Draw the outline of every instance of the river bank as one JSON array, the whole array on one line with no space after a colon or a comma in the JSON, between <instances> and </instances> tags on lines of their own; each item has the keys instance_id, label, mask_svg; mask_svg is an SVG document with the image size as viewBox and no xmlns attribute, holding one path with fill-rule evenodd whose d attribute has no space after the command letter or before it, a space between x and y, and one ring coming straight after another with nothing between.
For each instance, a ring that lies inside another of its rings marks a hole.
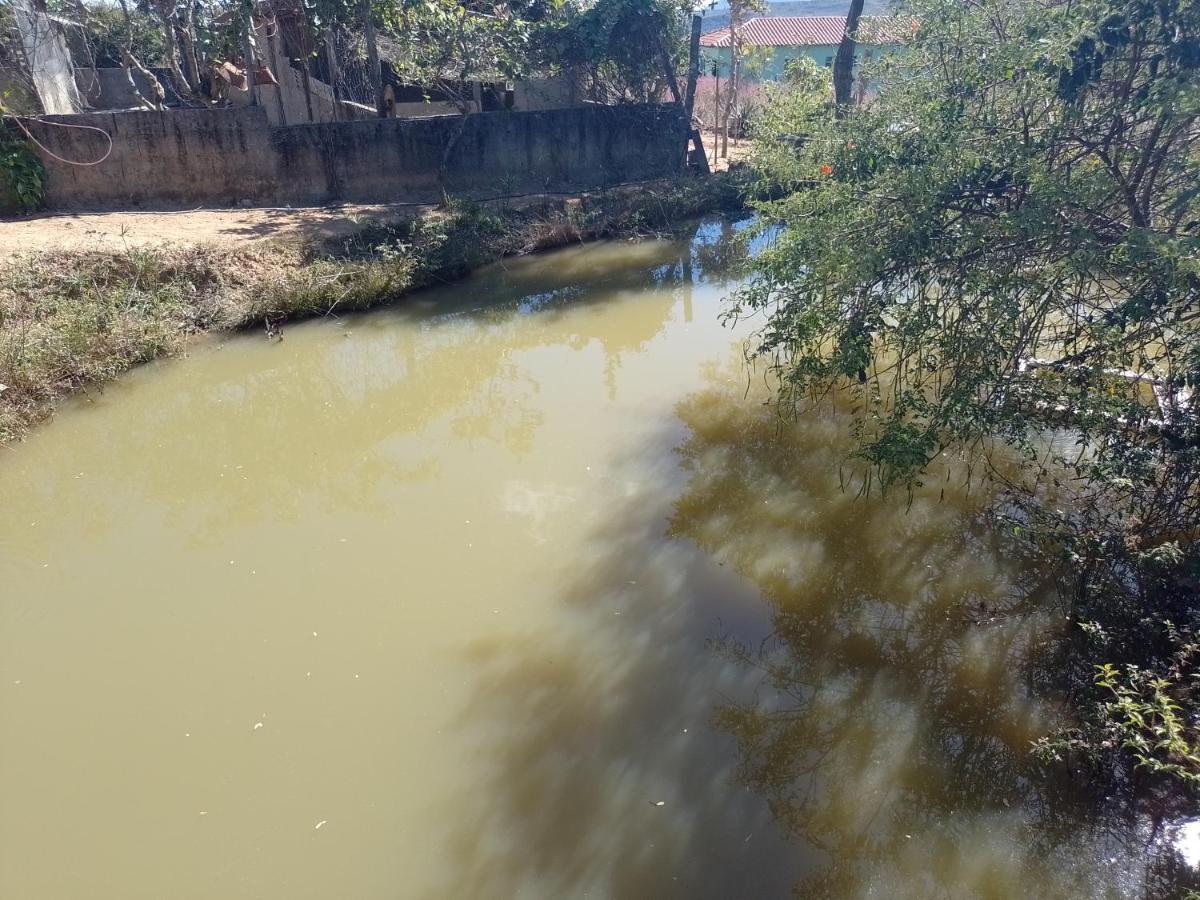
<instances>
[{"instance_id":1,"label":"river bank","mask_svg":"<svg viewBox=\"0 0 1200 900\"><path fill-rule=\"evenodd\" d=\"M0 220L0 262L16 256L45 251L119 251L134 247L151 247L175 244L218 244L237 249L282 239L321 242L350 236L372 222L390 221L429 210L434 204L393 203L389 204L350 204L314 207L245 207L162 210L140 209L43 213Z\"/></svg>"},{"instance_id":2,"label":"river bank","mask_svg":"<svg viewBox=\"0 0 1200 900\"><path fill-rule=\"evenodd\" d=\"M580 242L666 231L698 215L742 208L742 186L738 173L722 173L706 179L679 179L570 198L546 198L534 204L484 207L457 204L425 210L392 221L367 223L352 234L324 240L289 237L238 246L211 243L148 245L96 250L50 250L14 256L0 266L0 444L20 439L29 428L48 417L61 397L112 379L133 366L180 351L190 337L204 332L258 328L277 339L281 323L300 318L334 315L392 302L415 290L456 279L491 261Z\"/></svg>"}]
</instances>

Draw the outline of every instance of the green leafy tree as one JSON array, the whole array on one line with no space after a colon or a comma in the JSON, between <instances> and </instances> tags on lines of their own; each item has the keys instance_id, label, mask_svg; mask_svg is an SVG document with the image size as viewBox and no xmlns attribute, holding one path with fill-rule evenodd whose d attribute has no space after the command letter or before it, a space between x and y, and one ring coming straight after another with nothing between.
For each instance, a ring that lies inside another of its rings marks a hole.
<instances>
[{"instance_id":1,"label":"green leafy tree","mask_svg":"<svg viewBox=\"0 0 1200 900\"><path fill-rule=\"evenodd\" d=\"M767 5L766 0L729 0L730 29L730 68L726 103L721 112L721 157L727 157L731 116L736 115L739 105L745 50L743 46L742 27L745 21L752 13L765 11Z\"/></svg>"},{"instance_id":2,"label":"green leafy tree","mask_svg":"<svg viewBox=\"0 0 1200 900\"><path fill-rule=\"evenodd\" d=\"M120 67L122 63L122 52L128 44L135 56L149 64L158 64L163 58L163 35L161 29L143 13L132 14L128 24L119 6L100 3L93 3L84 5L86 29L84 33L90 55L97 67ZM75 12L71 5L65 5L62 14L69 17ZM134 31L130 36L130 25Z\"/></svg>"},{"instance_id":3,"label":"green leafy tree","mask_svg":"<svg viewBox=\"0 0 1200 900\"><path fill-rule=\"evenodd\" d=\"M668 95L669 86L663 60L665 54L676 72L686 72L686 48L692 4L686 0L598 0L590 4L567 3L540 31L538 37L541 62L575 73L588 99L605 104L658 102Z\"/></svg>"},{"instance_id":4,"label":"green leafy tree","mask_svg":"<svg viewBox=\"0 0 1200 900\"><path fill-rule=\"evenodd\" d=\"M399 77L413 84L436 88L441 95L451 98L462 116L458 128L444 149L440 171L444 182L449 159L465 128L467 117L475 108L473 101L473 82L515 79L528 69L530 28L527 22L502 8L462 3L455 0L396 0L383 7L383 21L398 41L400 53L393 67Z\"/></svg>"},{"instance_id":5,"label":"green leafy tree","mask_svg":"<svg viewBox=\"0 0 1200 900\"><path fill-rule=\"evenodd\" d=\"M502 9L480 6L476 7L453 0L399 0L384 7L384 21L398 42L401 51L394 66L399 76L414 84L436 85L441 92L451 97L464 114L471 108L471 81L500 80L518 77L527 69L529 49L529 27L526 22Z\"/></svg>"},{"instance_id":6,"label":"green leafy tree","mask_svg":"<svg viewBox=\"0 0 1200 900\"><path fill-rule=\"evenodd\" d=\"M1097 659L1145 667L1164 671L1195 627L1200 568L1200 432L1193 390L1200 384L1200 7L1192 0L1080 0L1066 5L1024 0L916 0L903 10L916 19L906 53L879 65L880 97L871 105L844 110L844 118L814 115L810 105L782 110L762 133L757 168L764 185L787 194L761 207L765 225L779 230L772 247L758 258L756 278L733 302L730 314L766 316L755 349L777 375L781 405L795 410L838 388L854 395L857 450L868 486L905 487L928 477L943 453L966 453L982 461L976 472L1008 484L1014 527L1060 550L1069 567L1070 618L1090 623L1081 672ZM1188 709L1196 665L1190 661L1161 692ZM1114 683L1094 686L1089 714L1102 718ZM1013 475L1010 449L1026 463ZM1046 440L1047 429L1064 426L1057 441Z\"/></svg>"},{"instance_id":7,"label":"green leafy tree","mask_svg":"<svg viewBox=\"0 0 1200 900\"><path fill-rule=\"evenodd\" d=\"M758 182L758 192L763 196L788 195L814 184L811 160L803 148L806 141L825 126L829 115L830 78L828 69L819 66L810 57L801 57L788 62L782 81L764 83L762 87L763 96L750 123L750 133L755 142L755 172Z\"/></svg>"}]
</instances>

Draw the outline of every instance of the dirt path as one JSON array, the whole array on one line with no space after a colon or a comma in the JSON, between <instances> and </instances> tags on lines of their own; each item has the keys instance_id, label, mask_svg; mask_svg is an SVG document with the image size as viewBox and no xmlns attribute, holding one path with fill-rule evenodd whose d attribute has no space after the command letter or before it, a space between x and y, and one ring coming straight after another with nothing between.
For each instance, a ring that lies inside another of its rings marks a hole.
<instances>
[{"instance_id":1,"label":"dirt path","mask_svg":"<svg viewBox=\"0 0 1200 900\"><path fill-rule=\"evenodd\" d=\"M120 250L125 247L168 244L215 244L291 238L324 240L354 233L367 223L413 215L433 207L426 204L400 203L392 204L352 204L324 207L209 208L163 211L58 212L0 221L0 261L19 253L52 250ZM586 192L578 194L532 194L504 198L504 208L541 205L550 197L590 197ZM718 160L714 171L723 171L748 156L750 143L743 141L738 146L730 145L730 158ZM639 192L659 181L634 182L600 193Z\"/></svg>"},{"instance_id":2,"label":"dirt path","mask_svg":"<svg viewBox=\"0 0 1200 900\"><path fill-rule=\"evenodd\" d=\"M325 239L351 233L367 221L395 218L421 208L410 204L392 205L350 205L334 207L203 209L176 211L129 211L49 214L0 222L0 259L22 252L56 249L108 249L169 243L230 243L289 237Z\"/></svg>"}]
</instances>

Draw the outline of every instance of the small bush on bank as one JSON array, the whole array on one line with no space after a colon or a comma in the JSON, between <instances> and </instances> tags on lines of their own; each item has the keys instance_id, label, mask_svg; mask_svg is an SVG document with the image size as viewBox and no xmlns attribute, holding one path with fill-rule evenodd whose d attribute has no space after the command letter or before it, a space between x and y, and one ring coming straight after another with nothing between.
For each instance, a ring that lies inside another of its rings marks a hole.
<instances>
[{"instance_id":1,"label":"small bush on bank","mask_svg":"<svg viewBox=\"0 0 1200 900\"><path fill-rule=\"evenodd\" d=\"M10 208L22 213L32 212L42 207L45 197L45 171L43 165L24 136L0 121L0 210ZM7 112L0 101L0 118Z\"/></svg>"}]
</instances>

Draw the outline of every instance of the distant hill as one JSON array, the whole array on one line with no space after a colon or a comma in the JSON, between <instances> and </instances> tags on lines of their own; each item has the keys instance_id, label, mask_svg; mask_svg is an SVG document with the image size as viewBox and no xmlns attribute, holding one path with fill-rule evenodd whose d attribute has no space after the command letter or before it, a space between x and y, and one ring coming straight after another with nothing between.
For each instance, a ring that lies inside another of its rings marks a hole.
<instances>
[{"instance_id":1,"label":"distant hill","mask_svg":"<svg viewBox=\"0 0 1200 900\"><path fill-rule=\"evenodd\" d=\"M787 2L777 2L769 3L767 12L749 14L753 16L767 15L774 16L845 16L849 7L849 0L787 0ZM729 22L728 8L719 7L704 13L702 31L706 33L727 27ZM863 14L868 15L887 15L890 11L889 0L865 0Z\"/></svg>"}]
</instances>

